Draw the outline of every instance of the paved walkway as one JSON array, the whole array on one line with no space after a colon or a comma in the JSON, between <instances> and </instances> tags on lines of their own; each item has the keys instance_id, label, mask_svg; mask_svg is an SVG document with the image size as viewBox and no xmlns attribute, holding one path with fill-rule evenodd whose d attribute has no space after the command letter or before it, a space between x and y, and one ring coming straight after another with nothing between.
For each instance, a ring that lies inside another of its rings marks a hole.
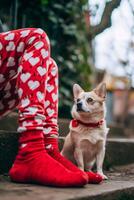
<instances>
[{"instance_id":1,"label":"paved walkway","mask_svg":"<svg viewBox=\"0 0 134 200\"><path fill-rule=\"evenodd\" d=\"M10 182L8 177L4 176L0 176L0 200L75 200L108 200L114 200L119 198L121 200L125 198L126 199L133 200L134 198L134 164L131 165L117 168L111 172L107 173L108 177L109 175L109 180L102 183L103 184L97 185L88 185L83 188L58 188L41 186L29 184L20 184L12 183Z\"/></svg>"}]
</instances>

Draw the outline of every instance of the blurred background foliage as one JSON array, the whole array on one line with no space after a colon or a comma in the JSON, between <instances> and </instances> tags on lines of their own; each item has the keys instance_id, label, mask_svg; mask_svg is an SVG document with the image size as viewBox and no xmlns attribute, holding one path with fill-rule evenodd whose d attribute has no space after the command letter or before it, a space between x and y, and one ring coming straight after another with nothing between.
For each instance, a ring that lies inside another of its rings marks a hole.
<instances>
[{"instance_id":1,"label":"blurred background foliage","mask_svg":"<svg viewBox=\"0 0 134 200\"><path fill-rule=\"evenodd\" d=\"M5 0L1 1L0 14L0 18L2 22L6 24L10 29L26 27L39 27L45 30L50 38L52 49L52 56L58 64L59 68L59 117L70 117L70 111L72 104L73 100L72 87L74 83L78 83L86 89L90 89L92 71L90 66L89 57L90 53L90 48L88 34L88 30L86 26L85 14L85 10L84 10L88 3L88 0L73 0L75 1L67 0L31 0L21 0L15 1ZM17 6L17 12L15 11Z\"/></svg>"}]
</instances>

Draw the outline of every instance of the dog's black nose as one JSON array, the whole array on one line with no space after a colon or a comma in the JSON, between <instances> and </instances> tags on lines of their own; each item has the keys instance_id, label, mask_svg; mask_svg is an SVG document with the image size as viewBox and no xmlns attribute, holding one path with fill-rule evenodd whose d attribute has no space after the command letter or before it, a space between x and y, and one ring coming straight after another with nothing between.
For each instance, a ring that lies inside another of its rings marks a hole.
<instances>
[{"instance_id":1,"label":"dog's black nose","mask_svg":"<svg viewBox=\"0 0 134 200\"><path fill-rule=\"evenodd\" d=\"M82 102L78 102L77 105L77 110L82 110Z\"/></svg>"}]
</instances>

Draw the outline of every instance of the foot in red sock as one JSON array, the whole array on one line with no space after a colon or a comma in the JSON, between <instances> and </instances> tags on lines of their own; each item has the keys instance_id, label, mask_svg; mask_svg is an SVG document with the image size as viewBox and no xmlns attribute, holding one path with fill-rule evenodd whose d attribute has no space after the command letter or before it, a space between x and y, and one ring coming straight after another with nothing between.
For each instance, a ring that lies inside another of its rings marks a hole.
<instances>
[{"instance_id":1,"label":"foot in red sock","mask_svg":"<svg viewBox=\"0 0 134 200\"><path fill-rule=\"evenodd\" d=\"M49 151L48 154L63 165L68 169L73 172L75 172L86 173L88 176L88 183L95 184L100 184L98 183L102 182L103 178L98 174L91 171L89 172L84 172L81 170L75 165L60 154L61 153L55 150L51 150L53 151Z\"/></svg>"},{"instance_id":2,"label":"foot in red sock","mask_svg":"<svg viewBox=\"0 0 134 200\"><path fill-rule=\"evenodd\" d=\"M38 183L40 184L53 186L60 187L69 187L73 186L75 187L84 186L87 182L87 178L84 174L78 173L74 173L65 168L62 164L59 163L50 156L47 153L44 148L44 144L43 139L39 138L36 138L36 134L34 132L34 138L30 141L26 143L21 143L19 151L13 166L11 169L9 173L12 181L24 183ZM27 138L31 138L31 136L29 132L26 137ZM23 135L24 137L24 132Z\"/></svg>"},{"instance_id":3,"label":"foot in red sock","mask_svg":"<svg viewBox=\"0 0 134 200\"><path fill-rule=\"evenodd\" d=\"M58 148L58 143L57 138L48 138L44 141L46 141L46 147L50 145L51 143L52 147L53 148L49 149L45 148L47 149L47 153L53 158L57 161L61 163L63 165L68 169L73 172L78 172L84 174L82 173L86 173L88 177L88 183L98 184L99 183L102 181L102 177L98 174L94 173L90 171L91 172L84 172L81 170L75 165L70 161L61 155Z\"/></svg>"},{"instance_id":4,"label":"foot in red sock","mask_svg":"<svg viewBox=\"0 0 134 200\"><path fill-rule=\"evenodd\" d=\"M75 165L70 161L61 155L60 151L59 150L58 143L58 139L56 138L47 138L45 139L46 149L47 153L57 161L61 163L63 165L68 169L73 172L85 173L82 171ZM48 146L49 148L50 144L52 148L51 147L50 149L46 147Z\"/></svg>"}]
</instances>

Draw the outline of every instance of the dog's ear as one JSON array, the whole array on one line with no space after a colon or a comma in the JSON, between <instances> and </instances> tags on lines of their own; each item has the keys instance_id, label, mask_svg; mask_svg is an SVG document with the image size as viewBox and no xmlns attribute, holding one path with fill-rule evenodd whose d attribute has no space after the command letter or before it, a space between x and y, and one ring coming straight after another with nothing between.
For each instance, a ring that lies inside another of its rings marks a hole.
<instances>
[{"instance_id":1,"label":"dog's ear","mask_svg":"<svg viewBox=\"0 0 134 200\"><path fill-rule=\"evenodd\" d=\"M84 91L78 84L74 84L73 86L73 90L74 98L78 98L78 96L81 92L85 92Z\"/></svg>"},{"instance_id":2,"label":"dog's ear","mask_svg":"<svg viewBox=\"0 0 134 200\"><path fill-rule=\"evenodd\" d=\"M103 82L99 84L94 90L95 93L100 97L104 99L106 98L106 83Z\"/></svg>"}]
</instances>

